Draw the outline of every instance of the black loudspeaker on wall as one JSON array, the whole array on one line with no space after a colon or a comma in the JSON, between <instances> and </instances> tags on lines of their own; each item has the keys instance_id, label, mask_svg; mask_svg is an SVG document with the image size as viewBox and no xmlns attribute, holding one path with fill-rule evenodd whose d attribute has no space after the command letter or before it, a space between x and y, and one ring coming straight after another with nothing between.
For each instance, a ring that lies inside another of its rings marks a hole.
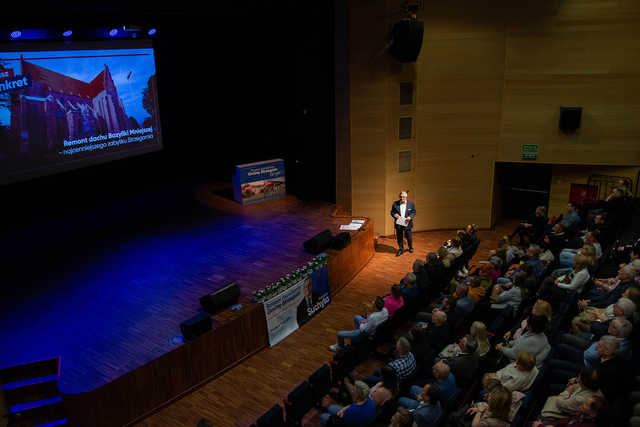
<instances>
[{"instance_id":1,"label":"black loudspeaker on wall","mask_svg":"<svg viewBox=\"0 0 640 427\"><path fill-rule=\"evenodd\" d=\"M238 301L240 294L239 288L236 282L232 282L224 287L204 296L200 298L200 303L205 311L211 314L215 313L234 304Z\"/></svg>"},{"instance_id":2,"label":"black loudspeaker on wall","mask_svg":"<svg viewBox=\"0 0 640 427\"><path fill-rule=\"evenodd\" d=\"M341 250L351 243L351 237L350 233L346 232L341 232L334 237L332 243L332 249L339 250Z\"/></svg>"},{"instance_id":3,"label":"black loudspeaker on wall","mask_svg":"<svg viewBox=\"0 0 640 427\"><path fill-rule=\"evenodd\" d=\"M390 53L394 58L400 62L415 62L419 55L422 45L424 30L424 22L413 19L405 19L394 23L392 33L392 44L390 48Z\"/></svg>"},{"instance_id":4,"label":"black loudspeaker on wall","mask_svg":"<svg viewBox=\"0 0 640 427\"><path fill-rule=\"evenodd\" d=\"M581 120L582 107L576 106L575 107L561 106L560 109L560 113L559 126L560 130L566 133L574 132L580 128Z\"/></svg>"},{"instance_id":5,"label":"black loudspeaker on wall","mask_svg":"<svg viewBox=\"0 0 640 427\"><path fill-rule=\"evenodd\" d=\"M308 253L316 255L322 252L331 246L333 239L332 233L327 229L308 240L303 243L304 248Z\"/></svg>"},{"instance_id":6,"label":"black loudspeaker on wall","mask_svg":"<svg viewBox=\"0 0 640 427\"><path fill-rule=\"evenodd\" d=\"M181 323L180 328L182 334L186 340L192 340L208 331L212 329L212 321L210 315L207 313L201 313Z\"/></svg>"}]
</instances>

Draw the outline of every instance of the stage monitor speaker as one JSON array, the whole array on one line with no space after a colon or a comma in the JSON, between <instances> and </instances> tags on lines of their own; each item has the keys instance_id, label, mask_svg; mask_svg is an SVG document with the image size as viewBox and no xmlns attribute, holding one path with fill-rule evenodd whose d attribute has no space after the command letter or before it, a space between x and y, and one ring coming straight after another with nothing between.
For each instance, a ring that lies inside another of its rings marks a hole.
<instances>
[{"instance_id":1,"label":"stage monitor speaker","mask_svg":"<svg viewBox=\"0 0 640 427\"><path fill-rule=\"evenodd\" d=\"M572 107L560 106L560 112L559 127L563 132L568 133L574 132L579 128L581 123L581 119L582 107L576 106L577 107Z\"/></svg>"},{"instance_id":2,"label":"stage monitor speaker","mask_svg":"<svg viewBox=\"0 0 640 427\"><path fill-rule=\"evenodd\" d=\"M207 313L201 313L181 323L180 328L181 332L183 336L186 340L192 340L212 329L212 321L210 315Z\"/></svg>"},{"instance_id":3,"label":"stage monitor speaker","mask_svg":"<svg viewBox=\"0 0 640 427\"><path fill-rule=\"evenodd\" d=\"M240 291L236 282L231 282L226 286L200 298L200 304L206 312L213 314L238 302Z\"/></svg>"},{"instance_id":4,"label":"stage monitor speaker","mask_svg":"<svg viewBox=\"0 0 640 427\"><path fill-rule=\"evenodd\" d=\"M327 229L308 240L303 243L304 248L308 253L316 255L319 254L330 247L332 243L333 239L332 233Z\"/></svg>"},{"instance_id":5,"label":"stage monitor speaker","mask_svg":"<svg viewBox=\"0 0 640 427\"><path fill-rule=\"evenodd\" d=\"M343 249L351 243L351 234L348 232L341 232L334 237L332 243L332 249L338 250L342 250Z\"/></svg>"},{"instance_id":6,"label":"stage monitor speaker","mask_svg":"<svg viewBox=\"0 0 640 427\"><path fill-rule=\"evenodd\" d=\"M392 31L392 44L390 48L390 54L397 60L404 63L416 61L419 55L423 41L424 27L424 22L413 19L404 19L394 24Z\"/></svg>"}]
</instances>

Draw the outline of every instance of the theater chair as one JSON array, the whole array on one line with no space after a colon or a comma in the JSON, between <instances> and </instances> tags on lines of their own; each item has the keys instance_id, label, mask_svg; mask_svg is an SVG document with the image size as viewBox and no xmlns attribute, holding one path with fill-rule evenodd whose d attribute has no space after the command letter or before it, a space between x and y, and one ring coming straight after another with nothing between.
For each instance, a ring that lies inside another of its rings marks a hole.
<instances>
[{"instance_id":1,"label":"theater chair","mask_svg":"<svg viewBox=\"0 0 640 427\"><path fill-rule=\"evenodd\" d=\"M284 401L286 413L286 422L287 426L301 426L302 419L307 412L314 407L313 394L308 381L305 380L292 390Z\"/></svg>"},{"instance_id":2,"label":"theater chair","mask_svg":"<svg viewBox=\"0 0 640 427\"><path fill-rule=\"evenodd\" d=\"M325 364L308 377L308 381L311 389L313 404L320 409L323 397L329 392L331 385L331 372L329 366Z\"/></svg>"},{"instance_id":3,"label":"theater chair","mask_svg":"<svg viewBox=\"0 0 640 427\"><path fill-rule=\"evenodd\" d=\"M351 345L347 345L339 349L330 362L331 372L331 381L333 385L337 385L348 374L353 370L357 363L357 358L356 348Z\"/></svg>"},{"instance_id":4,"label":"theater chair","mask_svg":"<svg viewBox=\"0 0 640 427\"><path fill-rule=\"evenodd\" d=\"M391 419L397 410L398 406L398 403L396 399L390 399L381 406L376 408L376 414L373 420L370 421L368 425L376 427L386 427L390 425Z\"/></svg>"},{"instance_id":5,"label":"theater chair","mask_svg":"<svg viewBox=\"0 0 640 427\"><path fill-rule=\"evenodd\" d=\"M258 419L254 427L285 427L284 415L282 407L278 404L276 404Z\"/></svg>"}]
</instances>

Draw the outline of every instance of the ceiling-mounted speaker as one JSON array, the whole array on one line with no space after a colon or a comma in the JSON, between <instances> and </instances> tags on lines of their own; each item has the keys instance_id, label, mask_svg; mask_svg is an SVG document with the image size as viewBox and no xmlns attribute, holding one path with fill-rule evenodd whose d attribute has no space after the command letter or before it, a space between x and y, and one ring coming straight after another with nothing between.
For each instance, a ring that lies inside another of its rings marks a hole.
<instances>
[{"instance_id":1,"label":"ceiling-mounted speaker","mask_svg":"<svg viewBox=\"0 0 640 427\"><path fill-rule=\"evenodd\" d=\"M392 33L392 44L390 48L390 54L397 60L404 63L416 61L419 55L423 41L424 29L424 22L414 19L405 19L394 23Z\"/></svg>"}]
</instances>

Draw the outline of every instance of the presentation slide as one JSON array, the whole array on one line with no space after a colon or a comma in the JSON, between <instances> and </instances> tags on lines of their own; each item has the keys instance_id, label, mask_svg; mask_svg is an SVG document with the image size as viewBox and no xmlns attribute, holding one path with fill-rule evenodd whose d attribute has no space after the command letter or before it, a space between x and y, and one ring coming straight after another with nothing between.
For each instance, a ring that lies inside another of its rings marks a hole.
<instances>
[{"instance_id":1,"label":"presentation slide","mask_svg":"<svg viewBox=\"0 0 640 427\"><path fill-rule=\"evenodd\" d=\"M0 45L0 185L150 152L162 149L154 52L151 41L119 40L99 43L63 43L44 45Z\"/></svg>"}]
</instances>

